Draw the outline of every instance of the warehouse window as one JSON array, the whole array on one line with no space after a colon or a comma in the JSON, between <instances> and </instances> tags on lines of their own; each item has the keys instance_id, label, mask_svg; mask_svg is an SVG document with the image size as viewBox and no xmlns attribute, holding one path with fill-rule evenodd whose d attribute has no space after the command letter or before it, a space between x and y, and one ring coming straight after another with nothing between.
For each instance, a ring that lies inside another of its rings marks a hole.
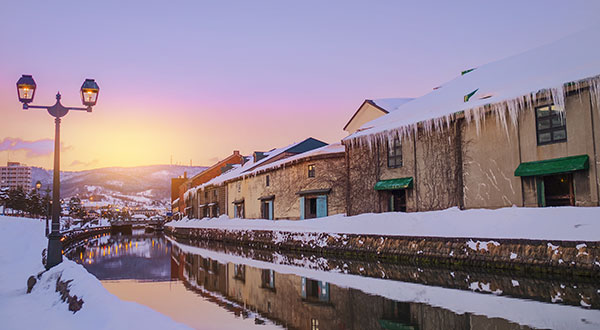
<instances>
[{"instance_id":1,"label":"warehouse window","mask_svg":"<svg viewBox=\"0 0 600 330\"><path fill-rule=\"evenodd\" d=\"M388 167L391 168L395 168L402 167L402 146L399 139L395 139L392 145L391 146L388 142Z\"/></svg>"},{"instance_id":2,"label":"warehouse window","mask_svg":"<svg viewBox=\"0 0 600 330\"><path fill-rule=\"evenodd\" d=\"M536 121L537 143L539 145L543 145L567 141L566 128L566 120L565 113L561 111L554 105L548 105L546 106L536 108Z\"/></svg>"},{"instance_id":3,"label":"warehouse window","mask_svg":"<svg viewBox=\"0 0 600 330\"><path fill-rule=\"evenodd\" d=\"M310 178L314 178L315 176L315 165L313 164L309 165L308 166L308 177Z\"/></svg>"}]
</instances>

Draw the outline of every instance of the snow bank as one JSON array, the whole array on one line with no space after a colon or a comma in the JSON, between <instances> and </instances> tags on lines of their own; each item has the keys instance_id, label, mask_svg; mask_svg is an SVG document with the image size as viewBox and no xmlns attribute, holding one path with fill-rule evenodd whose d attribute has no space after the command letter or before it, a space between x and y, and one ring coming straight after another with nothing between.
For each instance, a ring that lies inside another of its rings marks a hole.
<instances>
[{"instance_id":1,"label":"snow bank","mask_svg":"<svg viewBox=\"0 0 600 330\"><path fill-rule=\"evenodd\" d=\"M590 207L522 208L513 207L493 210L482 209L462 210L452 208L440 211L409 213L398 213L364 214L353 216L336 215L317 219L299 220L282 220L230 219L226 216L209 219L186 219L167 223L166 225L181 228L208 228L234 230L271 230L276 231L357 234L446 237L503 239L535 239L577 241L598 241L600 237L600 207Z\"/></svg>"},{"instance_id":2,"label":"snow bank","mask_svg":"<svg viewBox=\"0 0 600 330\"><path fill-rule=\"evenodd\" d=\"M48 245L44 235L44 222L37 220L0 216L0 263L2 267L0 271L0 320L4 329L118 329L122 328L163 329L182 329L187 328L165 316L137 303L121 301L115 296L106 291L100 282L80 265L66 259L59 265L44 273L30 294L26 294L26 282L29 276L36 274L43 270L41 262L41 251ZM58 276L63 281L73 280L69 285L70 294L83 299L82 309L75 313L69 311L67 304L62 302L59 294L55 290Z\"/></svg>"}]
</instances>

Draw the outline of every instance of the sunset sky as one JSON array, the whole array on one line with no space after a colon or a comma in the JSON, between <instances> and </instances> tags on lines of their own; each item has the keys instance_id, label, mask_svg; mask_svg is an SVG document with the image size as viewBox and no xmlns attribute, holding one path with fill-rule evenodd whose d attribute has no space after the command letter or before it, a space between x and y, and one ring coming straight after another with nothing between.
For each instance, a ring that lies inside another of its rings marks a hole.
<instances>
[{"instance_id":1,"label":"sunset sky","mask_svg":"<svg viewBox=\"0 0 600 330\"><path fill-rule=\"evenodd\" d=\"M3 1L0 5L0 165L8 159L51 169L54 128L52 118L41 110L22 111L16 95L15 83L22 74L33 74L38 86L34 104L52 105L57 91L62 92L64 105L81 106L78 91L85 78L95 78L100 87L99 102L92 113L72 112L62 120L62 170L79 170L109 166L132 166L170 163L171 155L174 163L208 165L238 149L245 154L279 147L311 136L329 143L336 142L345 136L342 127L365 98L418 97L458 75L461 71L542 45L587 27L599 21L600 1L478 1L222 1L96 1L89 4L78 1Z\"/></svg>"}]
</instances>

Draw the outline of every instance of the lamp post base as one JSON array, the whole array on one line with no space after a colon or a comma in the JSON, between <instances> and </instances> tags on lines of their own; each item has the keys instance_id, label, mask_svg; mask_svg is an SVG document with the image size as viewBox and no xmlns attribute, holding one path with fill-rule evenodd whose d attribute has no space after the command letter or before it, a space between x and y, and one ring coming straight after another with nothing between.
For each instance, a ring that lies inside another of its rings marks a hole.
<instances>
[{"instance_id":1,"label":"lamp post base","mask_svg":"<svg viewBox=\"0 0 600 330\"><path fill-rule=\"evenodd\" d=\"M46 265L46 269L49 269L62 262L62 243L61 239L62 237L59 233L53 232L48 236L48 252Z\"/></svg>"}]
</instances>

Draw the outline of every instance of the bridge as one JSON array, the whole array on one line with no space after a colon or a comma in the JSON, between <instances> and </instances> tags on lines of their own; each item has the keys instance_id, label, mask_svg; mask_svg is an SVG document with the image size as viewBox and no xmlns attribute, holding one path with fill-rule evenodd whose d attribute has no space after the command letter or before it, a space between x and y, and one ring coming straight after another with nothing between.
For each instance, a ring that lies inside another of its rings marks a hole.
<instances>
[{"instance_id":1,"label":"bridge","mask_svg":"<svg viewBox=\"0 0 600 330\"><path fill-rule=\"evenodd\" d=\"M144 227L148 230L163 230L163 226L165 221L161 219L149 219L145 220L133 219L122 219L118 220L110 221L111 225L111 231L122 231L128 233L130 233L133 227Z\"/></svg>"},{"instance_id":2,"label":"bridge","mask_svg":"<svg viewBox=\"0 0 600 330\"><path fill-rule=\"evenodd\" d=\"M160 224L160 225L164 224L164 220L152 219L145 220L129 219L119 219L121 220L116 220L110 221L112 227L113 226L140 226L153 225L155 226Z\"/></svg>"}]
</instances>

